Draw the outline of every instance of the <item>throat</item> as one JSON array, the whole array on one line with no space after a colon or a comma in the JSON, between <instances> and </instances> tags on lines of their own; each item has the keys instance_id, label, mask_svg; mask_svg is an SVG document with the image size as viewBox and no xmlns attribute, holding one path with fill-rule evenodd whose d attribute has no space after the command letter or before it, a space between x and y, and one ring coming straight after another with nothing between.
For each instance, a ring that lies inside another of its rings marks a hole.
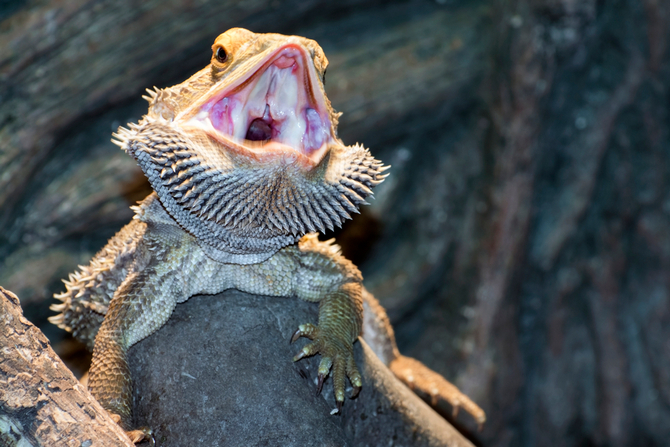
<instances>
[{"instance_id":1,"label":"throat","mask_svg":"<svg viewBox=\"0 0 670 447\"><path fill-rule=\"evenodd\" d=\"M270 114L270 110L269 105L266 105L264 113L262 117L253 119L248 128L246 134L245 139L252 141L267 141L272 139L273 135L273 120Z\"/></svg>"},{"instance_id":2,"label":"throat","mask_svg":"<svg viewBox=\"0 0 670 447\"><path fill-rule=\"evenodd\" d=\"M257 118L252 121L248 129L246 134L245 139L252 141L267 141L271 139L272 135L272 129L271 124L266 122L261 118Z\"/></svg>"}]
</instances>

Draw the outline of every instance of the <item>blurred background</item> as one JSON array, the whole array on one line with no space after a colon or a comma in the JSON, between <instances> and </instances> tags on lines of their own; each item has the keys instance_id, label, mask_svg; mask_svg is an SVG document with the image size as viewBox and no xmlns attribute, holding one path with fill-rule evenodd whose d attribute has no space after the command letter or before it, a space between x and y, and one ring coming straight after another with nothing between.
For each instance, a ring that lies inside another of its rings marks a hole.
<instances>
[{"instance_id":1,"label":"blurred background","mask_svg":"<svg viewBox=\"0 0 670 447\"><path fill-rule=\"evenodd\" d=\"M334 236L364 273L366 285L390 312L402 353L416 357L455 383L485 409L489 418L481 433L464 413L454 421L479 446L665 446L670 442L670 236L670 0L480 0L388 1L340 0L171 1L7 0L0 2L0 285L18 294L27 317L40 327L75 369L87 367L76 360L79 347L46 322L53 293L64 290L61 279L91 258L132 215L129 207L151 191L135 162L110 142L111 132L145 114L147 105L140 97L147 86L167 87L180 82L208 63L214 38L230 27L305 36L319 41L330 61L326 87L334 107L341 112L340 135L346 144L361 142L392 168L390 177L376 190L377 200Z\"/></svg>"}]
</instances>

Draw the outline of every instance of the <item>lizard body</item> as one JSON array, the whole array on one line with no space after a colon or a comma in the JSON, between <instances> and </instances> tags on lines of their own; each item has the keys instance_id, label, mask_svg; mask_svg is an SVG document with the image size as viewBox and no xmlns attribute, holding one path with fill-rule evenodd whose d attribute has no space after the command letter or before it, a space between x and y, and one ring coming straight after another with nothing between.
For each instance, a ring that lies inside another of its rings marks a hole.
<instances>
[{"instance_id":1,"label":"lizard body","mask_svg":"<svg viewBox=\"0 0 670 447\"><path fill-rule=\"evenodd\" d=\"M420 363L399 354L388 318L379 303L363 288L361 271L341 255L333 241L319 242L315 232L338 226L372 193L371 189L383 180L385 167L360 145L346 146L336 137L337 118L323 90L327 59L316 42L301 37L253 33L236 27L219 36L214 43L211 64L180 85L150 92L148 114L138 123L119 129L115 142L137 160L155 191L136 207L133 221L117 233L89 264L70 276L65 292L55 296L63 302L52 309L62 312L50 319L94 349L88 389L137 441L143 437L149 429L131 431L131 381L126 358L127 349L160 328L169 318L176 305L197 294L215 294L230 288L270 296L293 296L319 303L318 324L301 324L291 340L304 336L313 340L297 354L294 360L319 353L322 357L319 367L319 387L332 371L336 403L341 409L347 376L357 392L363 384L353 358L353 344L361 332L376 353L404 382L436 398L441 396L457 408L462 406L482 424L484 412L443 378Z\"/></svg>"}]
</instances>

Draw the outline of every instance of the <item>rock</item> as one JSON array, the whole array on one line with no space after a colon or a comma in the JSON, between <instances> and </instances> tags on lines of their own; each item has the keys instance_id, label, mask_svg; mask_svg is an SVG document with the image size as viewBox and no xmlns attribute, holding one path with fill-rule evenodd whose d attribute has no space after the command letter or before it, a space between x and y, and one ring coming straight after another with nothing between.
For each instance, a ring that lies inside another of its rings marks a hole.
<instances>
[{"instance_id":1,"label":"rock","mask_svg":"<svg viewBox=\"0 0 670 447\"><path fill-rule=\"evenodd\" d=\"M355 356L363 378L363 389L354 400L347 398L341 414L330 414L336 407L329 378L320 396L315 395L319 355L293 363L292 358L308 340L302 339L290 346L290 337L299 324L317 321L317 305L294 299L255 296L232 290L215 296L197 296L178 306L167 324L156 333L131 348L129 358L134 384L135 418L137 424L152 426L159 446L166 447L196 444L212 446L241 446L264 445L300 446L439 446L464 447L472 445L450 425L393 376L363 341L355 344Z\"/></svg>"}]
</instances>

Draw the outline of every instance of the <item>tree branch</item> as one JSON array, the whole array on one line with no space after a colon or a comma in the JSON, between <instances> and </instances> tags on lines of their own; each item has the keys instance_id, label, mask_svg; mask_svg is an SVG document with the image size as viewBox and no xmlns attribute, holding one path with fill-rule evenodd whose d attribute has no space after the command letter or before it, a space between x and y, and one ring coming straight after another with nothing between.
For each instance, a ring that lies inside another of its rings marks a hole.
<instances>
[{"instance_id":1,"label":"tree branch","mask_svg":"<svg viewBox=\"0 0 670 447\"><path fill-rule=\"evenodd\" d=\"M55 353L43 333L23 317L18 298L12 293L0 287L0 347L2 354L0 358L0 445L7 446L47 445L51 446L86 447L95 445L133 447L131 443L117 424L113 422L107 413L78 381Z\"/></svg>"}]
</instances>

